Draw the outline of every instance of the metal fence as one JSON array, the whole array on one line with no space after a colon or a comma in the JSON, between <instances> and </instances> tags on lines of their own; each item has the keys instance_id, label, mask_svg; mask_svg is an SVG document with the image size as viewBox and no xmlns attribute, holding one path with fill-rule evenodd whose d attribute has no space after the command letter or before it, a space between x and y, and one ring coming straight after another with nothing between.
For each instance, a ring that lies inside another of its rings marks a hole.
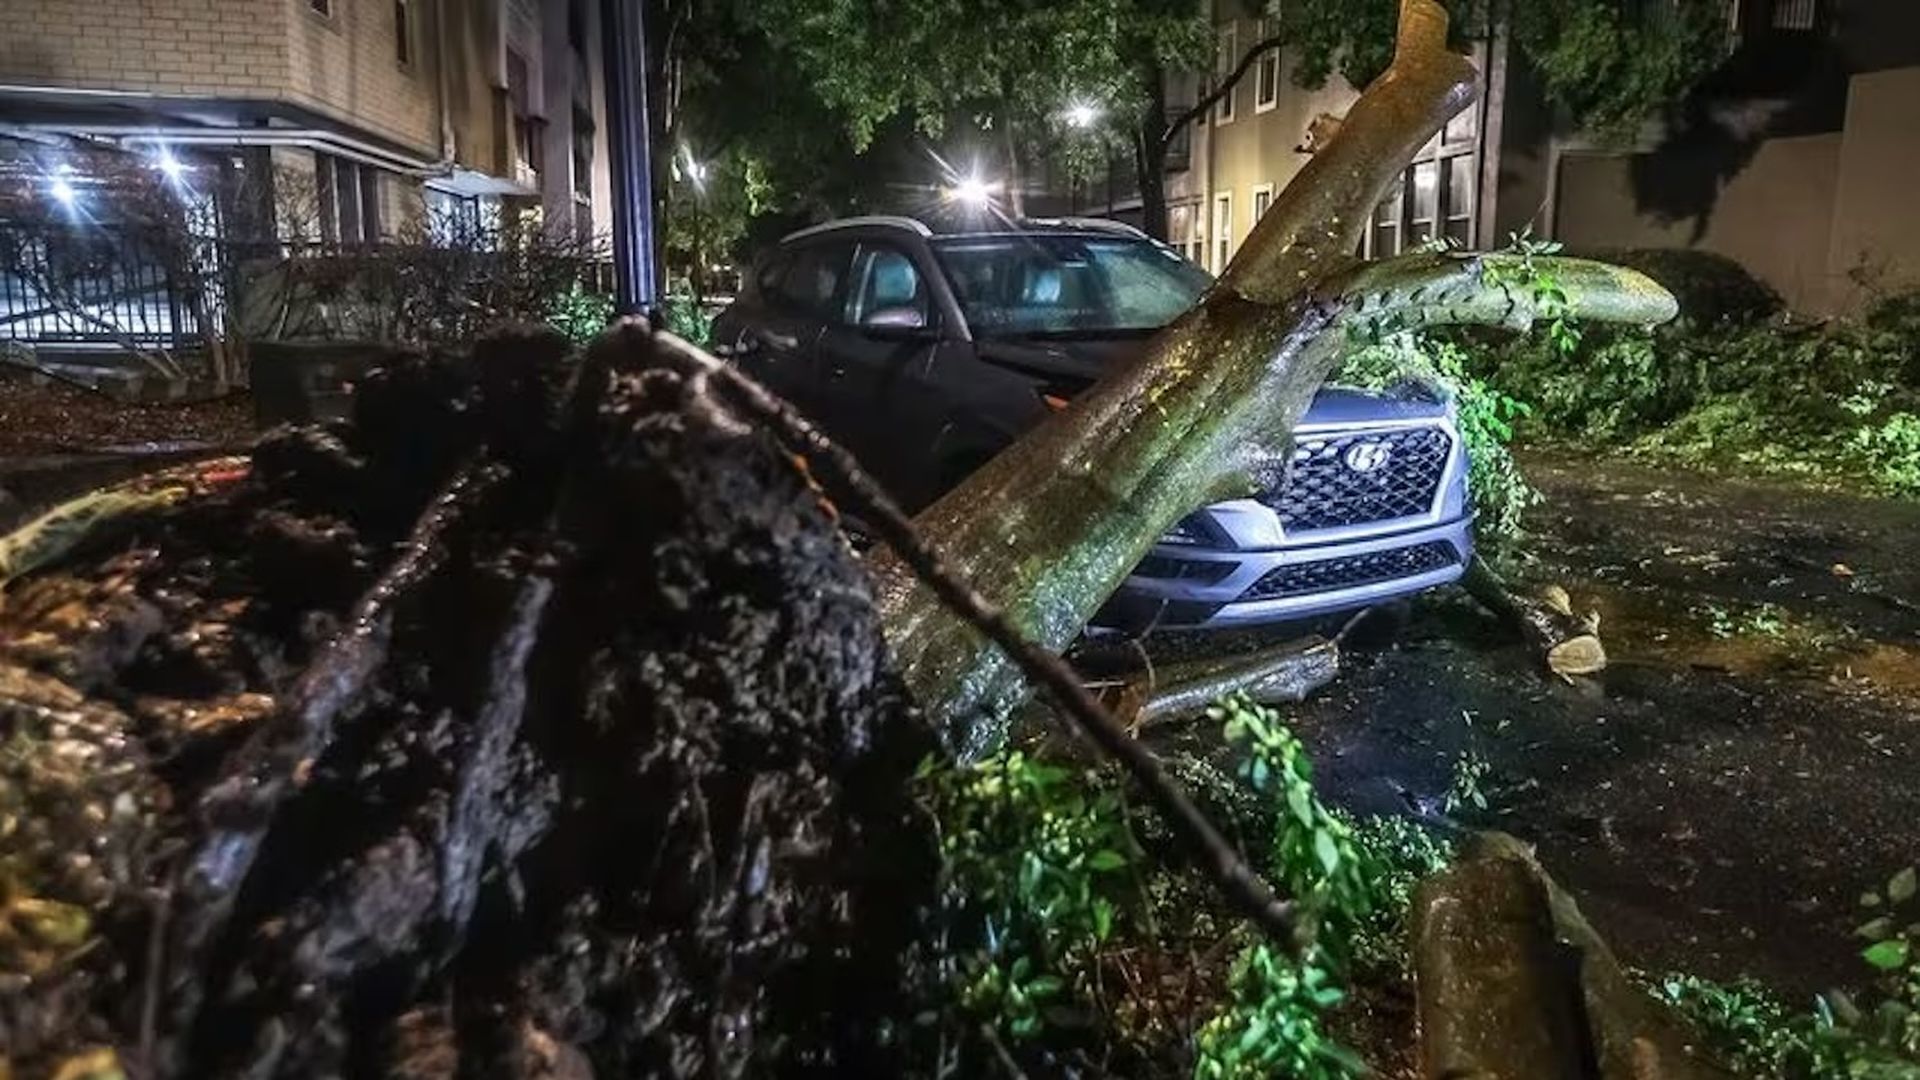
<instances>
[{"instance_id":1,"label":"metal fence","mask_svg":"<svg viewBox=\"0 0 1920 1080\"><path fill-rule=\"evenodd\" d=\"M43 345L94 345L168 350L189 347L202 339L201 315L219 317L225 298L225 260L217 242L183 237L163 229L129 225L0 221L0 339Z\"/></svg>"}]
</instances>

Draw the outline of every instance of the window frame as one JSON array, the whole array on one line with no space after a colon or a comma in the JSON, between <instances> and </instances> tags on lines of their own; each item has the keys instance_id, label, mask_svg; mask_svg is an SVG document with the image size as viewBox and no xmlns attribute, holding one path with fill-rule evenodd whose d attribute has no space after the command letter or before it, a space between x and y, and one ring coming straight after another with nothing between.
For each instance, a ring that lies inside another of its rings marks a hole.
<instances>
[{"instance_id":1,"label":"window frame","mask_svg":"<svg viewBox=\"0 0 1920 1080\"><path fill-rule=\"evenodd\" d=\"M1252 213L1251 226L1257 226L1264 214L1271 206L1276 191L1275 184L1270 181L1254 185L1251 191L1250 208Z\"/></svg>"},{"instance_id":2,"label":"window frame","mask_svg":"<svg viewBox=\"0 0 1920 1080\"><path fill-rule=\"evenodd\" d=\"M1277 47L1265 51L1257 62L1255 72L1255 93L1254 114L1258 115L1277 108L1282 74L1282 48ZM1262 17L1257 24L1255 42L1264 40L1275 32L1274 19ZM1271 77L1269 86L1269 72Z\"/></svg>"},{"instance_id":3,"label":"window frame","mask_svg":"<svg viewBox=\"0 0 1920 1080\"><path fill-rule=\"evenodd\" d=\"M415 31L415 0L392 0L394 17L395 64L403 71L411 73L416 68L416 55L417 35Z\"/></svg>"},{"instance_id":4,"label":"window frame","mask_svg":"<svg viewBox=\"0 0 1920 1080\"><path fill-rule=\"evenodd\" d=\"M796 246L785 252L785 264L771 295L767 297L768 307L786 317L814 320L823 325L836 325L843 320L848 286L851 278L852 260L859 242L846 237L835 237ZM818 301L819 308L812 307L812 302L799 302L786 286L787 277L808 261L837 250L840 264L833 294Z\"/></svg>"},{"instance_id":5,"label":"window frame","mask_svg":"<svg viewBox=\"0 0 1920 1080\"><path fill-rule=\"evenodd\" d=\"M1231 190L1214 192L1212 206L1212 233L1209 253L1215 264L1209 268L1216 277L1224 272L1233 255L1233 199Z\"/></svg>"},{"instance_id":6,"label":"window frame","mask_svg":"<svg viewBox=\"0 0 1920 1080\"><path fill-rule=\"evenodd\" d=\"M1215 88L1231 73L1238 60L1238 47L1237 20L1231 20L1217 28L1216 45L1216 56L1214 70ZM1233 122L1237 114L1236 106L1238 83L1228 87L1210 111L1214 127L1224 126Z\"/></svg>"},{"instance_id":7,"label":"window frame","mask_svg":"<svg viewBox=\"0 0 1920 1080\"><path fill-rule=\"evenodd\" d=\"M862 319L872 312L854 310L857 302L864 303L866 290L871 281L873 255L881 253L897 256L907 264L915 276L923 329L934 327L937 317L931 282L925 268L912 252L896 243L877 239L861 239L854 244L847 273L841 290L842 298L838 308L841 316L836 320L839 325L856 328L863 325Z\"/></svg>"},{"instance_id":8,"label":"window frame","mask_svg":"<svg viewBox=\"0 0 1920 1080\"><path fill-rule=\"evenodd\" d=\"M306 0L305 8L309 15L324 20L331 21L335 15L333 0Z\"/></svg>"}]
</instances>

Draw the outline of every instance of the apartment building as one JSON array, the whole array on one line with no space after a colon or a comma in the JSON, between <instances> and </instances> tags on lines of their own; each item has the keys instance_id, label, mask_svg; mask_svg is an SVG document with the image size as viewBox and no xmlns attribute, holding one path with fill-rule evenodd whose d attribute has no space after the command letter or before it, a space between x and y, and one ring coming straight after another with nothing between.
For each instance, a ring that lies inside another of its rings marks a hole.
<instances>
[{"instance_id":1,"label":"apartment building","mask_svg":"<svg viewBox=\"0 0 1920 1080\"><path fill-rule=\"evenodd\" d=\"M1774 287L1798 310L1829 315L1852 311L1876 293L1920 285L1920 219L1905 206L1920 160L1920 8L1914 0L1728 0L1729 54L1725 63L1672 123L1655 123L1628 145L1601 142L1573 129L1547 105L1535 75L1498 32L1472 49L1481 82L1479 99L1423 148L1374 212L1361 247L1367 256L1392 255L1443 236L1473 247L1496 247L1521 228L1580 249L1639 247L1690 248L1731 256ZM1215 273L1222 270L1266 208L1337 126L1358 93L1336 78L1314 92L1295 85L1292 55L1272 50L1182 138L1167 175L1168 240ZM1167 96L1176 115L1215 84L1271 27L1237 0L1214 0L1215 70L1172 78ZM1108 178L1074 194L1072 211L1139 221L1140 205L1129 162L1117 162Z\"/></svg>"},{"instance_id":2,"label":"apartment building","mask_svg":"<svg viewBox=\"0 0 1920 1080\"><path fill-rule=\"evenodd\" d=\"M481 222L507 212L528 213L586 234L607 226L609 204L596 11L590 0L0 0L0 173L28 181L60 169L63 148L112 146L143 154L174 170L199 172L254 193L256 214L232 214L234 227L272 227L281 236L354 243L406 237L443 220ZM311 221L288 222L288 187L311 190ZM59 192L70 195L86 178L61 174Z\"/></svg>"},{"instance_id":3,"label":"apartment building","mask_svg":"<svg viewBox=\"0 0 1920 1080\"><path fill-rule=\"evenodd\" d=\"M1336 78L1317 90L1303 90L1293 77L1298 58L1281 49L1269 51L1201 118L1180 134L1166 183L1169 240L1196 262L1216 273L1223 269L1275 197L1309 161L1318 144L1331 136L1359 93ZM1391 256L1444 236L1471 247L1487 245L1506 221L1495 209L1502 116L1491 108L1507 75L1504 53L1494 42L1475 49L1483 85L1478 103L1455 119L1415 156L1375 211L1362 244L1368 256ZM1232 69L1252 45L1273 35L1274 26L1235 0L1220 0L1213 6L1216 47L1214 71L1173 76L1168 91L1171 113L1182 113ZM1137 220L1140 205L1135 184L1123 180L1077 202L1074 210Z\"/></svg>"}]
</instances>

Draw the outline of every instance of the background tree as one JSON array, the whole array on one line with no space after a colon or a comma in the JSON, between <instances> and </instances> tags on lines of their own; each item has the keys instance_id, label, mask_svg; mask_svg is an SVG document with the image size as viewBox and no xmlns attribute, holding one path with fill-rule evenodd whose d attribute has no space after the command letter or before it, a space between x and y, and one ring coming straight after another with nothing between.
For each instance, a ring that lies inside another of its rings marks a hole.
<instances>
[{"instance_id":1,"label":"background tree","mask_svg":"<svg viewBox=\"0 0 1920 1080\"><path fill-rule=\"evenodd\" d=\"M858 5L826 0L756 0L751 18L775 45L789 53L825 103L843 117L855 149L865 150L888 122L902 117L924 134L939 135L957 120L971 124L994 144L993 155L1003 161L1012 210L1021 212L1020 195L1040 143L1087 148L1087 140L1060 141L1063 114L1078 102L1131 118L1140 105L1139 74L1143 62L1192 63L1204 54L1208 23L1187 4L1168 0L1073 0L1043 5L1004 0L976 4Z\"/></svg>"}]
</instances>

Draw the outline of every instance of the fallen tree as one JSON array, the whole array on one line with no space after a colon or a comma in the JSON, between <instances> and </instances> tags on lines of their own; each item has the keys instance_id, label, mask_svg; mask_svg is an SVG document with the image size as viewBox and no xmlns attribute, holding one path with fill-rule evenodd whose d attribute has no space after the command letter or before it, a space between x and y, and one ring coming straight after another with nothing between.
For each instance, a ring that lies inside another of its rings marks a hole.
<instances>
[{"instance_id":1,"label":"fallen tree","mask_svg":"<svg viewBox=\"0 0 1920 1080\"><path fill-rule=\"evenodd\" d=\"M1276 940L1292 943L1294 916L1057 655L1156 536L1193 506L1273 484L1287 466L1290 427L1349 339L1462 321L1526 328L1537 316L1652 322L1671 314L1671 298L1641 276L1582 261L1434 253L1360 266L1346 254L1382 182L1471 94L1470 68L1444 49L1445 17L1433 0L1406 0L1400 59L1259 227L1219 286L1148 351L911 524L890 511L871 515L894 552L873 565L877 601L831 525L831 511L755 424L761 421L830 468L846 463L734 374L676 343L615 334L575 369L551 338L489 344L467 366L405 361L361 388L350 429L285 432L261 444L233 488L142 510L115 543L73 548L8 587L0 698L7 736L5 928L0 1023L11 1066L83 1061L100 1046L149 1077L384 1072L413 1076L892 1074L911 1036L892 1021L911 1011L932 851L908 794L912 768L935 744L906 691L962 752L992 744L1010 708L1036 684L1152 797L1189 855ZM1220 673L1192 672L1210 694Z\"/></svg>"},{"instance_id":2,"label":"fallen tree","mask_svg":"<svg viewBox=\"0 0 1920 1080\"><path fill-rule=\"evenodd\" d=\"M1472 64L1446 49L1447 14L1435 0L1404 0L1394 64L1355 103L1339 133L1284 189L1204 300L1156 337L1150 347L992 461L915 519L1017 631L1053 651L1064 649L1159 536L1198 505L1266 490L1280 480L1291 457L1291 429L1350 342L1451 323L1529 329L1537 319L1578 319L1636 324L1661 323L1676 314L1672 296L1644 275L1598 263L1529 254L1421 253L1376 263L1358 263L1351 254L1388 180L1476 92ZM1015 664L967 621L956 616L898 559L881 557L874 567L886 635L916 696L961 753L979 753L1004 737L1008 716L1030 688Z\"/></svg>"}]
</instances>

